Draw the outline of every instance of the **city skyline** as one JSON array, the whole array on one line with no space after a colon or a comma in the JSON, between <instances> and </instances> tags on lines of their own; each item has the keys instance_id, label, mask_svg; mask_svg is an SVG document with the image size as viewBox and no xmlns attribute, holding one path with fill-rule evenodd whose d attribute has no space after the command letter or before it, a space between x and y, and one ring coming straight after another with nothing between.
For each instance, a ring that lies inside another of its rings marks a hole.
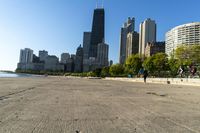
<instances>
[{"instance_id":1,"label":"city skyline","mask_svg":"<svg viewBox=\"0 0 200 133\"><path fill-rule=\"evenodd\" d=\"M1 59L0 68L2 70L15 70L19 55L19 50L23 48L30 48L35 50L33 51L38 51L44 49L55 55L60 57L60 54L65 52L74 54L77 47L81 42L82 45L83 32L91 30L92 13L96 5L96 1L85 2L78 0L69 2L63 1L57 2L52 0L39 2L39 0L34 1L30 0L31 1L0 1L0 19L2 20L0 23L0 61ZM128 0L124 2L115 1L116 4L113 4L114 0L109 1L105 1L104 7L106 12L106 28L105 35L106 41L109 45L109 59L113 59L116 64L119 58L119 44L120 28L124 22L129 17L134 17L136 20L135 29L139 32L139 24L147 18L150 18L156 21L157 27L157 41L165 41L165 33L175 26L191 22L198 22L200 19L195 13L199 12L198 6L200 2L187 2L181 3L181 1L175 2L171 0L162 2L156 0L153 2L148 2L147 0L139 1L141 2ZM170 11L162 7L162 5L171 6ZM144 9L149 7L149 3L153 4L150 10ZM187 10L184 9L189 6L194 7ZM170 5L176 3L180 4L180 6ZM144 11L138 9L143 6ZM137 6L130 7L133 3ZM117 11L120 8L122 8L121 12Z\"/></svg>"}]
</instances>

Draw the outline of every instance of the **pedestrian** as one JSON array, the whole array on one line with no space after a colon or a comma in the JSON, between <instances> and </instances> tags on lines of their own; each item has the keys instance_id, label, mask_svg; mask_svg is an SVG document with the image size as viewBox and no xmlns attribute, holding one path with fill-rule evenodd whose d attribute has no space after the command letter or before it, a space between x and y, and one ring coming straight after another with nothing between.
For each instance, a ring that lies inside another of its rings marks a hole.
<instances>
[{"instance_id":1,"label":"pedestrian","mask_svg":"<svg viewBox=\"0 0 200 133\"><path fill-rule=\"evenodd\" d=\"M138 77L142 77L140 76L144 74L144 68L143 67L141 68L140 69L138 73Z\"/></svg>"},{"instance_id":2,"label":"pedestrian","mask_svg":"<svg viewBox=\"0 0 200 133\"><path fill-rule=\"evenodd\" d=\"M193 77L194 77L197 71L197 69L194 65L191 72Z\"/></svg>"},{"instance_id":3,"label":"pedestrian","mask_svg":"<svg viewBox=\"0 0 200 133\"><path fill-rule=\"evenodd\" d=\"M183 66L180 66L178 70L178 73L181 77L182 79L183 75L183 71L184 73Z\"/></svg>"},{"instance_id":4,"label":"pedestrian","mask_svg":"<svg viewBox=\"0 0 200 133\"><path fill-rule=\"evenodd\" d=\"M144 83L146 83L146 79L148 76L148 71L146 70L145 69L143 75L144 79Z\"/></svg>"}]
</instances>

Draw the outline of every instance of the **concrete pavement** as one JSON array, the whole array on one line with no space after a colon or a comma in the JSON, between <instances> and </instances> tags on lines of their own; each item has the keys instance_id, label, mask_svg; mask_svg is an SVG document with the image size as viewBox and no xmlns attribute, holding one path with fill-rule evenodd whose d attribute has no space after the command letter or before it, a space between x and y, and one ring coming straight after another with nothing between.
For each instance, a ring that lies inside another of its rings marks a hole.
<instances>
[{"instance_id":1,"label":"concrete pavement","mask_svg":"<svg viewBox=\"0 0 200 133\"><path fill-rule=\"evenodd\" d=\"M78 132L85 133L153 133L196 133L200 132L200 87L157 84L152 84L136 83L95 79L72 78L56 77L49 77L47 78L4 78L0 79L0 133L74 133Z\"/></svg>"}]
</instances>

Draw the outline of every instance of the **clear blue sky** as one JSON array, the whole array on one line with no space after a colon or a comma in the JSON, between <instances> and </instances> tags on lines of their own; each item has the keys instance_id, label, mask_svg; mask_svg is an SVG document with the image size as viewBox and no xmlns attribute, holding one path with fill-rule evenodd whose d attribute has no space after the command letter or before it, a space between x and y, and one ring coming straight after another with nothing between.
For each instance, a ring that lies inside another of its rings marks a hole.
<instances>
[{"instance_id":1,"label":"clear blue sky","mask_svg":"<svg viewBox=\"0 0 200 133\"><path fill-rule=\"evenodd\" d=\"M38 55L38 51L44 49L50 52L48 54L59 56L63 52L75 53L77 47L82 44L83 32L91 30L92 24L91 26L92 21L93 11L96 6L96 0L0 0L0 70L13 70L16 68L19 57L19 51L23 48L30 48L34 50L34 53ZM110 46L109 56L115 63L118 62L119 52L119 42L120 28L129 16L136 18L136 30L139 31L139 23L143 21L147 18L151 18L155 20L157 24L157 40L163 41L166 32L175 26L190 22L200 21L200 0L105 0L104 5L106 16L106 41Z\"/></svg>"}]
</instances>

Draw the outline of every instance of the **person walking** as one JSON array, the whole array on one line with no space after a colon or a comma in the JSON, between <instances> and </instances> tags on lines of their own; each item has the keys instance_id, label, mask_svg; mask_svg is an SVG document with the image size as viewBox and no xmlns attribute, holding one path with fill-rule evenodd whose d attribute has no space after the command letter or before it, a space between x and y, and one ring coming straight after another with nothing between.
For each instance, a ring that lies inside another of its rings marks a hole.
<instances>
[{"instance_id":1,"label":"person walking","mask_svg":"<svg viewBox=\"0 0 200 133\"><path fill-rule=\"evenodd\" d=\"M181 65L178 70L178 74L179 74L181 78L183 78L183 74L184 70L183 71L183 66Z\"/></svg>"},{"instance_id":2,"label":"person walking","mask_svg":"<svg viewBox=\"0 0 200 133\"><path fill-rule=\"evenodd\" d=\"M141 68L140 69L138 73L138 77L141 77L144 73L144 68L143 67Z\"/></svg>"},{"instance_id":3,"label":"person walking","mask_svg":"<svg viewBox=\"0 0 200 133\"><path fill-rule=\"evenodd\" d=\"M143 75L144 79L144 83L146 83L146 79L148 76L148 71L146 70L145 69Z\"/></svg>"},{"instance_id":4,"label":"person walking","mask_svg":"<svg viewBox=\"0 0 200 133\"><path fill-rule=\"evenodd\" d=\"M192 68L191 74L192 72L192 77L194 77L197 71L197 69L194 65Z\"/></svg>"}]
</instances>

